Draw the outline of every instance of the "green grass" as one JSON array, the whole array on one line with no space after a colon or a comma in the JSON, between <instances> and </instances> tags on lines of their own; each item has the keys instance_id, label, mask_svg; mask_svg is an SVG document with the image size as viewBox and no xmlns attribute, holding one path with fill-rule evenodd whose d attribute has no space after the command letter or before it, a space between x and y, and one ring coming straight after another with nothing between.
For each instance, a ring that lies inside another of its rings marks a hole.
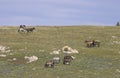
<instances>
[{"instance_id":1,"label":"green grass","mask_svg":"<svg viewBox=\"0 0 120 78\"><path fill-rule=\"evenodd\" d=\"M50 26L40 27L35 27L36 29L34 32L30 33L18 33L17 31L18 27L11 27L7 26L9 27L0 27L0 45L10 47L11 53L14 55L9 55L9 53L4 53L7 54L7 57L0 57L0 78L120 78L120 44L114 43L116 41L120 42L120 27L99 26L69 26L71 27L63 26L65 27L60 26L56 27L57 26L48 27ZM51 59L56 56L63 58L64 54L60 52L60 55L50 55L49 53L55 50L61 49L61 48L66 45L67 45L79 51L79 54L72 54L72 55L77 58L75 59L71 62L71 65L63 65L62 63L62 59L61 62L60 63L55 65L55 68L44 68L44 64L47 60ZM98 47L91 48L87 48L84 42L84 41L88 39L94 39L99 40L101 41L101 45L98 49ZM24 56L31 56L33 55L39 57L39 60L35 62L30 63L26 63L26 60L24 60ZM17 61L9 61L14 58L17 58ZM1 51L0 54L4 54Z\"/></svg>"}]
</instances>

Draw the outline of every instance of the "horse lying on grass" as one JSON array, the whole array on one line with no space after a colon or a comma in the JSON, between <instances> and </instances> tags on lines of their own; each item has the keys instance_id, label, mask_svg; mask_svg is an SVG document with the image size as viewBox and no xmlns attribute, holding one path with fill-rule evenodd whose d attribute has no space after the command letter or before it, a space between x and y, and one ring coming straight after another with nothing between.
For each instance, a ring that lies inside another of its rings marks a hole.
<instances>
[{"instance_id":1,"label":"horse lying on grass","mask_svg":"<svg viewBox=\"0 0 120 78\"><path fill-rule=\"evenodd\" d=\"M49 68L47 67L54 68L54 64L56 64L51 60L52 61L47 61L44 66L44 67Z\"/></svg>"},{"instance_id":2,"label":"horse lying on grass","mask_svg":"<svg viewBox=\"0 0 120 78\"><path fill-rule=\"evenodd\" d=\"M60 62L60 58L59 57L55 57L51 60L46 62L44 66L44 67L48 67L53 68L55 64L61 63Z\"/></svg>"}]
</instances>

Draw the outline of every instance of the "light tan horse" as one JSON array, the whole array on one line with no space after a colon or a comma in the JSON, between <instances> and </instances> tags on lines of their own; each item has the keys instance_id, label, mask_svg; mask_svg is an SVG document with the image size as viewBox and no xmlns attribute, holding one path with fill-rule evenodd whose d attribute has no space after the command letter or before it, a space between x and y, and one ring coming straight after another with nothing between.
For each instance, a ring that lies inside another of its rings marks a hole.
<instances>
[{"instance_id":1,"label":"light tan horse","mask_svg":"<svg viewBox=\"0 0 120 78\"><path fill-rule=\"evenodd\" d=\"M96 47L94 46L100 47L100 41L98 40L85 40L86 46L89 47Z\"/></svg>"}]
</instances>

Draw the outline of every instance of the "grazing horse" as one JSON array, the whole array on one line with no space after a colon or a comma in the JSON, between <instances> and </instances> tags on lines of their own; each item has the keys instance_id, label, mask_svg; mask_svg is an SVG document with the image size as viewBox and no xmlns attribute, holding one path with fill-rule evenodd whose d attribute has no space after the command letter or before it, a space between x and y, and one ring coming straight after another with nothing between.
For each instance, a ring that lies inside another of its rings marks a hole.
<instances>
[{"instance_id":1,"label":"grazing horse","mask_svg":"<svg viewBox=\"0 0 120 78\"><path fill-rule=\"evenodd\" d=\"M88 47L92 47L93 45L93 41L91 40L85 40L86 46Z\"/></svg>"},{"instance_id":2,"label":"grazing horse","mask_svg":"<svg viewBox=\"0 0 120 78\"><path fill-rule=\"evenodd\" d=\"M26 28L24 29L28 32L33 32L31 31L35 30L34 26L33 28Z\"/></svg>"},{"instance_id":3,"label":"grazing horse","mask_svg":"<svg viewBox=\"0 0 120 78\"><path fill-rule=\"evenodd\" d=\"M95 47L95 46L99 47L100 45L100 41L96 40L86 40L85 42L88 48L89 47Z\"/></svg>"},{"instance_id":4,"label":"grazing horse","mask_svg":"<svg viewBox=\"0 0 120 78\"><path fill-rule=\"evenodd\" d=\"M65 56L63 60L63 64L71 65L70 64L70 62L74 59L72 57L67 55L68 56Z\"/></svg>"},{"instance_id":5,"label":"grazing horse","mask_svg":"<svg viewBox=\"0 0 120 78\"><path fill-rule=\"evenodd\" d=\"M54 68L54 64L56 64L52 61L47 61L44 66L47 68L48 67Z\"/></svg>"}]
</instances>

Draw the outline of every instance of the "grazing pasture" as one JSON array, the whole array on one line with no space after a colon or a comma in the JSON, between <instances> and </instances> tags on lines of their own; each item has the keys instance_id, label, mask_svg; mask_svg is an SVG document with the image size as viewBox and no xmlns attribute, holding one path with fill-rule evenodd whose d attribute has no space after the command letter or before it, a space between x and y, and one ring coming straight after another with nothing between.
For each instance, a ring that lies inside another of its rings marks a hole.
<instances>
[{"instance_id":1,"label":"grazing pasture","mask_svg":"<svg viewBox=\"0 0 120 78\"><path fill-rule=\"evenodd\" d=\"M19 33L18 30L18 26L15 27L9 26L2 27L1 25L0 30L0 78L120 78L120 27L100 26L49 26L35 26L35 29L33 33ZM70 55L75 57L75 59L69 64L71 65L64 65L63 63L63 59L66 54L62 52L61 48L65 46L69 46L74 49L75 49L80 53L74 54L68 54ZM45 68L44 66L46 62L47 61L52 59L55 57L60 57L60 63L54 65L54 68ZM88 48L84 42L86 40L90 40L88 39L99 40L100 40L100 47L94 47ZM58 51L59 49L59 54L49 54L54 51ZM30 63L28 59L25 59L26 56L30 58L32 60Z\"/></svg>"}]
</instances>

